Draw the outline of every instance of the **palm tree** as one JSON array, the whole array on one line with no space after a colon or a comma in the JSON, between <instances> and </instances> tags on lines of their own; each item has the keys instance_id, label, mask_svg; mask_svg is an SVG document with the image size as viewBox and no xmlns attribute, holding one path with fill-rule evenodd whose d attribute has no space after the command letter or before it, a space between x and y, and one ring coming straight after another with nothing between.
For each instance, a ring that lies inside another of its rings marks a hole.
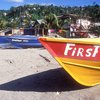
<instances>
[{"instance_id":1,"label":"palm tree","mask_svg":"<svg viewBox=\"0 0 100 100\"><path fill-rule=\"evenodd\" d=\"M52 29L50 28L55 29L59 27L58 20L57 16L54 14L51 13L47 16L45 16L44 20L46 20L46 22L48 29Z\"/></svg>"}]
</instances>

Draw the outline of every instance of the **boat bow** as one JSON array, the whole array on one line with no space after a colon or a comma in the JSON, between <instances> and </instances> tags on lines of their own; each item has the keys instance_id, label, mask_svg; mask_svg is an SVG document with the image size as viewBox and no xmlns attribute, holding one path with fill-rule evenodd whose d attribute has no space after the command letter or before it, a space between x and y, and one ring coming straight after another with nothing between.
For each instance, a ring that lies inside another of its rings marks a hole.
<instances>
[{"instance_id":1,"label":"boat bow","mask_svg":"<svg viewBox=\"0 0 100 100\"><path fill-rule=\"evenodd\" d=\"M100 40L99 40L100 38L95 38L73 39L67 38L69 39L61 38L48 38L42 37L40 38L39 39L39 40L44 46L52 55L60 64L65 70L67 72L79 83L82 85L89 86L93 86L99 84L100 84Z\"/></svg>"}]
</instances>

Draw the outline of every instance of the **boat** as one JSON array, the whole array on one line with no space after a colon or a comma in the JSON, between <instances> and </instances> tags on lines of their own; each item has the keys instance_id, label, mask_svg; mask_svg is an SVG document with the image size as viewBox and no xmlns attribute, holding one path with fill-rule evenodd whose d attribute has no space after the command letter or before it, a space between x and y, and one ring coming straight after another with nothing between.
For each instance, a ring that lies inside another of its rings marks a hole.
<instances>
[{"instance_id":1,"label":"boat","mask_svg":"<svg viewBox=\"0 0 100 100\"><path fill-rule=\"evenodd\" d=\"M27 48L38 47L42 47L42 45L39 41L37 36L27 35L15 35L13 36L9 36L8 39L9 41L14 47L19 48Z\"/></svg>"},{"instance_id":2,"label":"boat","mask_svg":"<svg viewBox=\"0 0 100 100\"><path fill-rule=\"evenodd\" d=\"M6 49L7 48L11 48L12 46L10 42L8 41L8 37L6 36L0 36L0 48Z\"/></svg>"},{"instance_id":3,"label":"boat","mask_svg":"<svg viewBox=\"0 0 100 100\"><path fill-rule=\"evenodd\" d=\"M84 86L92 86L100 84L100 38L54 38L44 37L40 37L39 40L42 44L50 53L58 62L72 78L78 83Z\"/></svg>"}]
</instances>

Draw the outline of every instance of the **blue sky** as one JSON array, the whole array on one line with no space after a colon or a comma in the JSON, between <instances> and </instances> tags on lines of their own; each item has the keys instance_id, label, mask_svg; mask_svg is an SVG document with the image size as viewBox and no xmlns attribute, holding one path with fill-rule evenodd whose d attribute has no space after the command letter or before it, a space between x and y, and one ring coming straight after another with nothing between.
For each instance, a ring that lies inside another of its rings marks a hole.
<instances>
[{"instance_id":1,"label":"blue sky","mask_svg":"<svg viewBox=\"0 0 100 100\"><path fill-rule=\"evenodd\" d=\"M20 5L29 4L35 4L46 5L50 5L51 4L61 6L59 5L64 6L81 6L92 5L95 1L95 3L100 5L100 0L0 0L0 10L5 9L6 10L11 8L9 7L13 7L11 6L15 7Z\"/></svg>"}]
</instances>

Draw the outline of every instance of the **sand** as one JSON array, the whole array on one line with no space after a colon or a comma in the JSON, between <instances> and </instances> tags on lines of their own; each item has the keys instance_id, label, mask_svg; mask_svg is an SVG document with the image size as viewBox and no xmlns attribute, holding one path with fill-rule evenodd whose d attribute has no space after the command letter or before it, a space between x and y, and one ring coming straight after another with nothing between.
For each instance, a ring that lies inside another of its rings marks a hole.
<instances>
[{"instance_id":1,"label":"sand","mask_svg":"<svg viewBox=\"0 0 100 100\"><path fill-rule=\"evenodd\" d=\"M74 81L69 76L54 59L48 52L46 49L42 48L33 48L31 49L0 49L0 100L100 100L100 85L99 85L92 87L84 87L78 84Z\"/></svg>"}]
</instances>

